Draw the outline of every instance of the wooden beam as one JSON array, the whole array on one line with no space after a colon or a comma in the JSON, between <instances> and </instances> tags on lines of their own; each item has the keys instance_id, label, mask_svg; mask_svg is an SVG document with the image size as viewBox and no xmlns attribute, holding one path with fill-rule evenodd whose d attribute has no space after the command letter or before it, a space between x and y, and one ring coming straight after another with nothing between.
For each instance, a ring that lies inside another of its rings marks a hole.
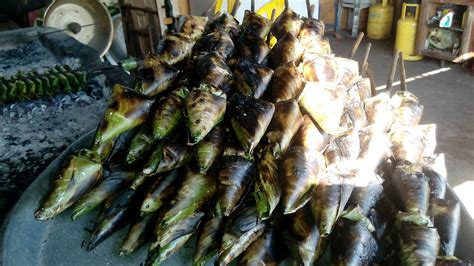
<instances>
[{"instance_id":1,"label":"wooden beam","mask_svg":"<svg viewBox=\"0 0 474 266\"><path fill-rule=\"evenodd\" d=\"M405 69L403 56L403 52L401 50L399 53L399 63L400 71L399 69L400 75L400 82L401 90L403 91L407 91L406 80L406 74Z\"/></svg>"},{"instance_id":2,"label":"wooden beam","mask_svg":"<svg viewBox=\"0 0 474 266\"><path fill-rule=\"evenodd\" d=\"M384 89L390 93L393 83L393 81L395 74L398 62L399 56L399 52L401 52L397 49L394 55L391 68L389 74L387 82L386 89Z\"/></svg>"},{"instance_id":3,"label":"wooden beam","mask_svg":"<svg viewBox=\"0 0 474 266\"><path fill-rule=\"evenodd\" d=\"M358 49L358 48L360 45L364 36L364 33L362 32L360 32L349 55L349 58L352 59L356 53Z\"/></svg>"}]
</instances>

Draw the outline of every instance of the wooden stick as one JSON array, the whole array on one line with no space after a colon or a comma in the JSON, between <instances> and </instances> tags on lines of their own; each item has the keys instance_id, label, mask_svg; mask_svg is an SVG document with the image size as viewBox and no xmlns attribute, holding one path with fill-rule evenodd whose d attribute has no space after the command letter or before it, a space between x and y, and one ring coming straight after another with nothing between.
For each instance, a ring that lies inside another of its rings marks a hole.
<instances>
[{"instance_id":1,"label":"wooden stick","mask_svg":"<svg viewBox=\"0 0 474 266\"><path fill-rule=\"evenodd\" d=\"M272 9L270 20L273 22L274 22L276 13L276 9L274 9L276 8ZM267 45L270 45L270 43L272 39L273 35L270 33L272 32L270 32L267 37L266 41Z\"/></svg>"},{"instance_id":2,"label":"wooden stick","mask_svg":"<svg viewBox=\"0 0 474 266\"><path fill-rule=\"evenodd\" d=\"M306 2L307 14L308 18L312 18L311 9L311 5L310 0L306 0Z\"/></svg>"},{"instance_id":3,"label":"wooden stick","mask_svg":"<svg viewBox=\"0 0 474 266\"><path fill-rule=\"evenodd\" d=\"M212 14L216 7L217 2L218 1L214 0L209 7L209 8L202 13L202 16L210 16Z\"/></svg>"},{"instance_id":4,"label":"wooden stick","mask_svg":"<svg viewBox=\"0 0 474 266\"><path fill-rule=\"evenodd\" d=\"M362 65L363 66L368 63L368 58L370 53L371 47L371 43L368 43L366 50L366 52L363 60Z\"/></svg>"},{"instance_id":5,"label":"wooden stick","mask_svg":"<svg viewBox=\"0 0 474 266\"><path fill-rule=\"evenodd\" d=\"M394 55L391 68L389 74L389 76L387 82L386 88L385 90L390 93L390 91L392 87L393 81L395 74L398 62L399 56L399 50L397 49Z\"/></svg>"},{"instance_id":6,"label":"wooden stick","mask_svg":"<svg viewBox=\"0 0 474 266\"><path fill-rule=\"evenodd\" d=\"M275 21L276 11L275 7L274 9L272 9L270 20L273 22Z\"/></svg>"},{"instance_id":7,"label":"wooden stick","mask_svg":"<svg viewBox=\"0 0 474 266\"><path fill-rule=\"evenodd\" d=\"M255 12L255 0L251 0L251 11L254 12Z\"/></svg>"},{"instance_id":8,"label":"wooden stick","mask_svg":"<svg viewBox=\"0 0 474 266\"><path fill-rule=\"evenodd\" d=\"M399 70L400 78L400 82L401 90L403 91L407 91L406 80L406 73L404 64L403 53L401 50L399 53L399 62L400 72Z\"/></svg>"},{"instance_id":9,"label":"wooden stick","mask_svg":"<svg viewBox=\"0 0 474 266\"><path fill-rule=\"evenodd\" d=\"M370 81L371 91L371 95L374 96L377 94L376 88L376 84L373 72L369 64L367 62L366 66L366 70L367 76L368 77Z\"/></svg>"},{"instance_id":10,"label":"wooden stick","mask_svg":"<svg viewBox=\"0 0 474 266\"><path fill-rule=\"evenodd\" d=\"M349 53L349 58L352 59L356 53L358 48L360 45L364 36L364 33L362 32L360 32L352 49L350 55Z\"/></svg>"},{"instance_id":11,"label":"wooden stick","mask_svg":"<svg viewBox=\"0 0 474 266\"><path fill-rule=\"evenodd\" d=\"M233 16L235 16L236 13L238 8L240 7L241 3L239 0L237 0L234 5L232 9L231 14Z\"/></svg>"},{"instance_id":12,"label":"wooden stick","mask_svg":"<svg viewBox=\"0 0 474 266\"><path fill-rule=\"evenodd\" d=\"M314 16L315 9L315 5L314 4L310 6L310 14L309 18L312 19Z\"/></svg>"},{"instance_id":13,"label":"wooden stick","mask_svg":"<svg viewBox=\"0 0 474 266\"><path fill-rule=\"evenodd\" d=\"M285 9L288 9L289 7L289 0L284 0Z\"/></svg>"}]
</instances>

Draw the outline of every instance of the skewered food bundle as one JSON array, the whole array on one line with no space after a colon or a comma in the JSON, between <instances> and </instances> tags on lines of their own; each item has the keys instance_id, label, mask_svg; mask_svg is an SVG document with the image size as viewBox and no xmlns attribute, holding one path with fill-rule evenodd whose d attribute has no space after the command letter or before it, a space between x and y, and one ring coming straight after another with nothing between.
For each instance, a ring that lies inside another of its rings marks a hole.
<instances>
[{"instance_id":1,"label":"skewered food bundle","mask_svg":"<svg viewBox=\"0 0 474 266\"><path fill-rule=\"evenodd\" d=\"M145 59L145 64L138 68L135 89L115 85L111 102L100 124L92 148L80 151L69 159L35 215L39 221L53 218L74 205L73 219L77 219L94 209L100 209L88 248L92 249L123 226L130 225L119 255L128 255L150 241L146 265L159 265L196 237L194 264L203 265L214 260L216 264L226 265L235 260L243 264L278 264L286 259L302 265L325 264L360 264L427 265L456 263L458 259L453 257L460 219L460 202L445 198L446 174L443 155L434 154L436 142L434 125L419 125L423 109L417 97L408 91L400 91L391 96L386 92L372 96L367 81L360 76L357 62L332 55L321 21L302 17L287 8L271 26L271 21L248 10L240 27L232 15L222 14L211 20L196 17L180 18L180 31L166 33L155 54ZM279 40L271 50L265 40L273 35Z\"/></svg>"}]
</instances>

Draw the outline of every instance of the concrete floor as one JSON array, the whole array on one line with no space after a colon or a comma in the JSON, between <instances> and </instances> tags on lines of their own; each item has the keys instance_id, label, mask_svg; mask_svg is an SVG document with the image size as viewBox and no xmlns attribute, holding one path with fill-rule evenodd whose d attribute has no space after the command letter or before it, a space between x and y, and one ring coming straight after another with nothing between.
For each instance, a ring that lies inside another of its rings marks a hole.
<instances>
[{"instance_id":1,"label":"concrete floor","mask_svg":"<svg viewBox=\"0 0 474 266\"><path fill-rule=\"evenodd\" d=\"M456 64L447 64L445 68L441 68L438 60L426 58L422 61L412 62L405 61L407 78L416 77L413 81L407 83L408 89L417 95L424 106L424 111L421 124L433 123L437 124L437 147L436 152L445 153L449 182L452 187L460 187L456 191L474 218L474 91L474 76L470 75L469 71ZM360 62L368 42L372 43L371 53L368 61L374 72L377 86L385 85L392 60L393 46L393 40L378 41L365 38L358 51L356 59ZM331 45L336 55L348 56L355 40L348 37L338 40L330 37ZM398 72L394 81L399 81ZM399 85L395 85L393 89L398 89ZM458 185L464 185L463 189ZM467 186L472 187L467 190Z\"/></svg>"}]
</instances>

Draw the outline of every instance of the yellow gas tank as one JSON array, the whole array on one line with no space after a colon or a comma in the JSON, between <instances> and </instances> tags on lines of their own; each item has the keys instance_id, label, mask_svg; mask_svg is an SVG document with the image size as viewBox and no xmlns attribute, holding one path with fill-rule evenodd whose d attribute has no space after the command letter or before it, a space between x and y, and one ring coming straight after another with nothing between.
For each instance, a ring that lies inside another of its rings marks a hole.
<instances>
[{"instance_id":1,"label":"yellow gas tank","mask_svg":"<svg viewBox=\"0 0 474 266\"><path fill-rule=\"evenodd\" d=\"M373 5L369 8L368 20L367 31L367 37L374 39L380 39L389 38L391 34L391 30L394 10L393 6L388 3L388 0L382 0L382 3L377 3Z\"/></svg>"},{"instance_id":2,"label":"yellow gas tank","mask_svg":"<svg viewBox=\"0 0 474 266\"><path fill-rule=\"evenodd\" d=\"M402 13L400 18L397 23L397 28L395 45L395 49L398 49L403 52L403 59L410 61L415 61L423 59L423 56L417 55L415 51L417 26L420 5L416 4L411 4L403 3L402 8ZM415 7L415 14L407 14L407 7Z\"/></svg>"}]
</instances>

